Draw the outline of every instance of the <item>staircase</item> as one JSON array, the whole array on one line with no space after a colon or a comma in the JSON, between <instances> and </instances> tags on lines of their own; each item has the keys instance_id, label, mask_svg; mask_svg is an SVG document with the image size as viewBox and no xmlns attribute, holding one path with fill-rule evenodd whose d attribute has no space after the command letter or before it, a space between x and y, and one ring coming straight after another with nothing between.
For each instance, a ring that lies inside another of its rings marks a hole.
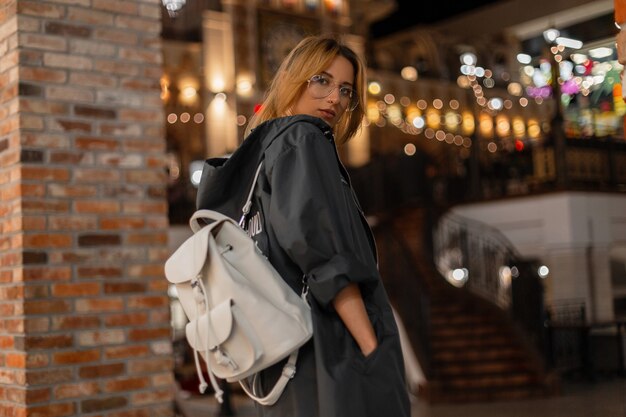
<instances>
[{"instance_id":1,"label":"staircase","mask_svg":"<svg viewBox=\"0 0 626 417\"><path fill-rule=\"evenodd\" d=\"M432 403L448 403L509 400L548 395L556 389L555 379L545 373L538 354L526 343L507 312L486 300L463 289L452 286L437 271L427 250L423 245L424 211L420 209L406 210L382 221L374 230L379 251L379 267L391 301L402 318L428 382L416 394Z\"/></svg>"}]
</instances>

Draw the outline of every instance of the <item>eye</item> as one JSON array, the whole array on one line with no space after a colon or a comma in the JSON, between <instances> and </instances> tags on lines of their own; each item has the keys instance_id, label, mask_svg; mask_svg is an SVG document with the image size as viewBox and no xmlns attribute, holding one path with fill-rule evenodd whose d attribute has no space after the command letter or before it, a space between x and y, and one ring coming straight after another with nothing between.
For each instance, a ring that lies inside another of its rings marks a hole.
<instances>
[{"instance_id":1,"label":"eye","mask_svg":"<svg viewBox=\"0 0 626 417\"><path fill-rule=\"evenodd\" d=\"M349 87L341 87L339 90L341 96L349 98L351 98L353 94L353 90Z\"/></svg>"},{"instance_id":2,"label":"eye","mask_svg":"<svg viewBox=\"0 0 626 417\"><path fill-rule=\"evenodd\" d=\"M329 83L329 81L325 76L321 75L314 75L311 79L311 81L317 83L321 85L328 85Z\"/></svg>"}]
</instances>

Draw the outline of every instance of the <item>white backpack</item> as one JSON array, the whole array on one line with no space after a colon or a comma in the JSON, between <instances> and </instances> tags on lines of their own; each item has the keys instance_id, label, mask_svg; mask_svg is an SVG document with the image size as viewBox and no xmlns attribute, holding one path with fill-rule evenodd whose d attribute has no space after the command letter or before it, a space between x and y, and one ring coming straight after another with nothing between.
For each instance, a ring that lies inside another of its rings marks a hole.
<instances>
[{"instance_id":1,"label":"white backpack","mask_svg":"<svg viewBox=\"0 0 626 417\"><path fill-rule=\"evenodd\" d=\"M166 261L165 274L169 282L175 284L181 304L189 321L186 326L186 337L193 350L198 374L201 383L199 388L202 393L208 386L202 374L198 353L204 358L216 397L221 403L223 394L214 376L231 382L238 381L249 396L262 405L272 405L278 400L288 382L295 374L295 366L299 348L311 338L313 332L310 309L305 299L306 291L300 296L289 287L257 247L255 243L241 227L250 208L252 195L262 164L257 169L239 224L223 214L209 210L197 210L190 219L190 226L194 233ZM278 382L267 395L261 398L257 392L256 376L250 384L247 378L289 356ZM208 225L201 225L200 220L209 221Z\"/></svg>"}]
</instances>

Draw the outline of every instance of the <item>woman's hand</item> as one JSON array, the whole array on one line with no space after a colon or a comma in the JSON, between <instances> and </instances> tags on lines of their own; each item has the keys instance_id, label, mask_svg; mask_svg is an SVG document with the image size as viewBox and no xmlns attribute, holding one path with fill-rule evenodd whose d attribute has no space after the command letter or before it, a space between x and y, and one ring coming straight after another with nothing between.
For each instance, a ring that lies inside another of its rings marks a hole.
<instances>
[{"instance_id":1,"label":"woman's hand","mask_svg":"<svg viewBox=\"0 0 626 417\"><path fill-rule=\"evenodd\" d=\"M350 333L356 341L364 356L367 356L373 352L378 345L377 339L371 322L367 314L360 290L357 284L350 284L338 293L333 301L333 306L344 323Z\"/></svg>"}]
</instances>

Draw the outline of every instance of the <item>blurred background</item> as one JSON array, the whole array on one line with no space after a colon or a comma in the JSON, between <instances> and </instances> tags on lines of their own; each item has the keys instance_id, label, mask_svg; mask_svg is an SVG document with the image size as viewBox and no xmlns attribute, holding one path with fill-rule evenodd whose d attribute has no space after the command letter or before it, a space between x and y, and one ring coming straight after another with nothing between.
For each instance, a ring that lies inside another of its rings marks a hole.
<instances>
[{"instance_id":1,"label":"blurred background","mask_svg":"<svg viewBox=\"0 0 626 417\"><path fill-rule=\"evenodd\" d=\"M339 151L378 243L380 272L400 322L410 392L416 416L477 415L626 415L626 188L625 93L622 89L626 8L624 0L438 0L7 0L0 3L0 415L21 415L142 417L160 415L252 415L252 406L234 384L223 384L229 393L224 406L197 394L198 378L184 334L186 319L173 288L163 279L163 262L191 233L188 226L205 158L229 155L242 141L246 124L259 106L269 80L288 51L307 34L337 34L364 58L367 69L366 116L358 136Z\"/></svg>"}]
</instances>

